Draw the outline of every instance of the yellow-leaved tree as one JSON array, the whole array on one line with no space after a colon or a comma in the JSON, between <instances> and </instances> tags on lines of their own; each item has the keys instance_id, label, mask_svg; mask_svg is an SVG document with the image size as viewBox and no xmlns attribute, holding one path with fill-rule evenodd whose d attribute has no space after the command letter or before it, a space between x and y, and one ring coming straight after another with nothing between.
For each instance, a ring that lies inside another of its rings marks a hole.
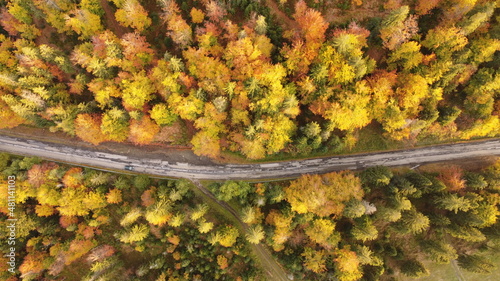
<instances>
[{"instance_id":1,"label":"yellow-leaved tree","mask_svg":"<svg viewBox=\"0 0 500 281\"><path fill-rule=\"evenodd\" d=\"M115 16L116 20L126 27L131 27L135 29L139 32L143 31L150 26L152 21L148 16L147 12L137 0L125 0L122 6L116 11Z\"/></svg>"},{"instance_id":2,"label":"yellow-leaved tree","mask_svg":"<svg viewBox=\"0 0 500 281\"><path fill-rule=\"evenodd\" d=\"M325 251L323 250L318 251L308 247L306 247L304 252L302 255L304 258L304 266L308 269L316 273L320 273L325 271L326 269L326 261L327 255Z\"/></svg>"},{"instance_id":3,"label":"yellow-leaved tree","mask_svg":"<svg viewBox=\"0 0 500 281\"><path fill-rule=\"evenodd\" d=\"M335 261L336 274L337 278L341 281L355 281L360 279L363 275L360 269L359 265L359 261L355 252L351 251L348 247L336 250L335 252L336 256Z\"/></svg>"},{"instance_id":4,"label":"yellow-leaved tree","mask_svg":"<svg viewBox=\"0 0 500 281\"><path fill-rule=\"evenodd\" d=\"M292 210L298 213L306 213L311 212L321 217L332 216L337 216L341 214L344 208L344 203L353 198L360 200L363 196L360 179L356 177L353 172L336 172L323 175L304 175L298 179L291 182L289 186L285 188L285 199L291 204Z\"/></svg>"}]
</instances>

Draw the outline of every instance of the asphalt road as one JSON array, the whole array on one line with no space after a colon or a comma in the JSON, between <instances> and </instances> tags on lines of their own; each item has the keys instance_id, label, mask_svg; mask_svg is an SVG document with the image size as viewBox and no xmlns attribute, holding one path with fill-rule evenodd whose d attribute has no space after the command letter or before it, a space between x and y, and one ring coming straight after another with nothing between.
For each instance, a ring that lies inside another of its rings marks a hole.
<instances>
[{"instance_id":1,"label":"asphalt road","mask_svg":"<svg viewBox=\"0 0 500 281\"><path fill-rule=\"evenodd\" d=\"M388 166L417 165L426 163L486 156L500 155L500 139L485 141L433 146L421 148L388 152L363 154L292 161L257 164L238 165L234 164L222 165L194 165L187 163L170 163L161 159L137 159L130 156L87 150L56 144L10 137L0 135L0 151L21 155L36 156L52 160L97 168L122 170L127 166L132 166L135 172L162 176L191 179L197 188L236 217L245 232L249 231L248 226L242 222L237 212L224 202L219 201L205 188L199 183L198 179L265 179L295 177L307 173L324 173L334 171L350 169L361 169L372 166L381 165ZM272 280L289 280L286 272L272 256L267 248L259 244L252 247L266 274Z\"/></svg>"},{"instance_id":2,"label":"asphalt road","mask_svg":"<svg viewBox=\"0 0 500 281\"><path fill-rule=\"evenodd\" d=\"M500 155L500 139L444 145L440 145L420 148L387 152L363 154L302 160L256 164L197 165L177 162L170 163L161 159L139 159L128 156L80 149L74 147L4 136L0 136L0 150L14 154L37 156L43 158L85 166L108 169L123 170L127 165L132 166L135 172L176 178L221 180L234 179L257 179L290 178L309 173L324 173L333 171L361 169L368 167L380 165L389 166L414 165L442 161L476 157Z\"/></svg>"}]
</instances>

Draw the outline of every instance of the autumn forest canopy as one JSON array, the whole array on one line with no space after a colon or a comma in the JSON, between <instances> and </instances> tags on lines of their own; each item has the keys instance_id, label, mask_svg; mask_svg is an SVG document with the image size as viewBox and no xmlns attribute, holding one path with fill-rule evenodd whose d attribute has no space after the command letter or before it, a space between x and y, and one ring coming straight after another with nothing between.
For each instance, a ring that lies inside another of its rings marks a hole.
<instances>
[{"instance_id":1,"label":"autumn forest canopy","mask_svg":"<svg viewBox=\"0 0 500 281\"><path fill-rule=\"evenodd\" d=\"M361 172L344 171L320 175L305 175L295 180L252 183L241 181L209 182L204 183L217 199L232 206L239 222L187 180L152 179L144 175L123 175L58 164L31 157L18 157L0 153L0 177L15 175L16 231L16 275L7 271L8 256L0 255L0 279L9 281L24 280L154 280L158 281L225 280L249 281L272 280L263 265L277 262L286 276L294 276L293 280L316 281L334 280L345 281L393 281L432 275L429 280L449 280L455 273L441 270L456 262L456 271L467 276L467 280L495 279L499 274L500 227L498 206L500 202L500 162L470 171L455 165L423 166L418 171L402 168L392 170L381 166L369 168ZM10 211L6 195L0 198L0 221L6 226ZM254 246L270 252L269 259L262 259L255 253ZM4 179L0 183L0 194L8 194L9 184ZM7 241L9 231L0 231L0 240ZM0 243L1 253L8 253L9 245Z\"/></svg>"},{"instance_id":2,"label":"autumn forest canopy","mask_svg":"<svg viewBox=\"0 0 500 281\"><path fill-rule=\"evenodd\" d=\"M500 27L497 2L481 0L364 2L360 1L240 1L106 0L13 0L2 3L0 44L0 127L9 128L24 124L60 131L94 144L107 141L122 142L128 141L140 145L156 142L190 144L195 154L216 157L223 151L239 152L249 159L259 159L278 152L303 153L353 146L359 138L359 131L371 126L384 138L392 140L453 140L498 135L500 129L499 72ZM359 10L361 14L351 20L342 20L341 13ZM363 16L362 12L369 10L373 13Z\"/></svg>"}]
</instances>

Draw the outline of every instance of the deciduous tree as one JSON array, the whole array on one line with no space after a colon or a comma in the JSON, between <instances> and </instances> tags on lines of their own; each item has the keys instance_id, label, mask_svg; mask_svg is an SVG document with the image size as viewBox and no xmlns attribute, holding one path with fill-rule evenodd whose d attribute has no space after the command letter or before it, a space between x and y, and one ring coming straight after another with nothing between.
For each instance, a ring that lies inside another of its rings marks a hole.
<instances>
[{"instance_id":1,"label":"deciduous tree","mask_svg":"<svg viewBox=\"0 0 500 281\"><path fill-rule=\"evenodd\" d=\"M465 182L463 178L463 169L456 165L452 165L442 169L438 177L438 179L446 185L449 191L457 192L458 191L462 190L465 186Z\"/></svg>"},{"instance_id":2,"label":"deciduous tree","mask_svg":"<svg viewBox=\"0 0 500 281\"><path fill-rule=\"evenodd\" d=\"M129 126L128 117L125 111L121 110L117 108L112 108L104 113L102 118L101 129L102 133L106 135L107 139L114 141L121 142L125 141L128 137L129 133Z\"/></svg>"},{"instance_id":3,"label":"deciduous tree","mask_svg":"<svg viewBox=\"0 0 500 281\"><path fill-rule=\"evenodd\" d=\"M421 45L435 52L438 57L444 60L446 60L450 58L454 52L462 50L467 44L468 40L461 29L457 27L445 27L439 26L435 28L430 30L427 34L424 41L423 40Z\"/></svg>"},{"instance_id":4,"label":"deciduous tree","mask_svg":"<svg viewBox=\"0 0 500 281\"><path fill-rule=\"evenodd\" d=\"M389 70L396 69L398 67L402 70L408 71L420 65L425 56L420 52L421 45L417 42L413 41L409 41L403 43L391 53L387 61L389 65Z\"/></svg>"},{"instance_id":5,"label":"deciduous tree","mask_svg":"<svg viewBox=\"0 0 500 281\"><path fill-rule=\"evenodd\" d=\"M130 129L129 140L138 145L150 144L153 140L155 135L159 132L160 128L157 124L152 121L146 114L140 120L130 119Z\"/></svg>"},{"instance_id":6,"label":"deciduous tree","mask_svg":"<svg viewBox=\"0 0 500 281\"><path fill-rule=\"evenodd\" d=\"M382 38L384 46L390 50L394 50L418 32L418 25L416 16L410 15L408 17L409 11L409 6L401 6L401 7L393 11L387 16L384 19L381 25L380 32L380 37Z\"/></svg>"},{"instance_id":7,"label":"deciduous tree","mask_svg":"<svg viewBox=\"0 0 500 281\"><path fill-rule=\"evenodd\" d=\"M335 227L335 223L328 219L315 219L305 230L305 232L312 241L321 245L326 248L335 247L338 240L338 235L334 234Z\"/></svg>"},{"instance_id":8,"label":"deciduous tree","mask_svg":"<svg viewBox=\"0 0 500 281\"><path fill-rule=\"evenodd\" d=\"M335 266L336 270L335 274L340 281L352 281L359 280L363 275L360 269L359 265L359 261L355 252L351 251L347 246L346 248L336 250L335 252L336 256L335 261Z\"/></svg>"},{"instance_id":9,"label":"deciduous tree","mask_svg":"<svg viewBox=\"0 0 500 281\"><path fill-rule=\"evenodd\" d=\"M172 203L170 200L166 199L160 199L152 205L148 207L146 211L144 216L148 222L149 222L154 225L161 225L165 224L169 220L172 215L171 213Z\"/></svg>"},{"instance_id":10,"label":"deciduous tree","mask_svg":"<svg viewBox=\"0 0 500 281\"><path fill-rule=\"evenodd\" d=\"M126 27L131 27L135 29L139 32L142 32L151 25L151 20L148 16L147 12L141 4L136 0L125 0L120 8L116 11L115 16L116 20Z\"/></svg>"},{"instance_id":11,"label":"deciduous tree","mask_svg":"<svg viewBox=\"0 0 500 281\"><path fill-rule=\"evenodd\" d=\"M143 213L140 208L132 208L128 213L124 215L122 219L120 221L120 225L126 227L124 226L128 226L135 222L137 219L143 215Z\"/></svg>"},{"instance_id":12,"label":"deciduous tree","mask_svg":"<svg viewBox=\"0 0 500 281\"><path fill-rule=\"evenodd\" d=\"M192 29L182 17L179 9L175 1L164 1L165 5L164 4L162 8L164 12L163 16L162 16L167 25L168 30L167 35L171 37L174 42L178 44L183 48L190 44L192 41Z\"/></svg>"},{"instance_id":13,"label":"deciduous tree","mask_svg":"<svg viewBox=\"0 0 500 281\"><path fill-rule=\"evenodd\" d=\"M295 12L293 16L300 28L301 37L304 42L304 46L297 42L294 46L294 48L299 48L299 52L303 54L304 65L300 68L298 73L305 73L302 71L307 71L308 65L316 57L321 46L325 39L325 33L328 25L322 16L320 12L307 7L307 4L302 0L295 3Z\"/></svg>"},{"instance_id":14,"label":"deciduous tree","mask_svg":"<svg viewBox=\"0 0 500 281\"><path fill-rule=\"evenodd\" d=\"M120 189L115 188L110 190L109 191L106 196L106 199L108 203L113 204L122 202L122 193Z\"/></svg>"},{"instance_id":15,"label":"deciduous tree","mask_svg":"<svg viewBox=\"0 0 500 281\"><path fill-rule=\"evenodd\" d=\"M26 120L20 116L10 109L8 105L2 100L0 98L0 120L3 120L0 124L0 129L11 128L13 128L26 122Z\"/></svg>"},{"instance_id":16,"label":"deciduous tree","mask_svg":"<svg viewBox=\"0 0 500 281\"><path fill-rule=\"evenodd\" d=\"M142 70L153 61L154 55L154 51L150 45L147 41L146 37L142 36L137 33L126 33L121 39L120 43L123 47L123 56L124 58L121 62L119 66L126 71L135 72Z\"/></svg>"},{"instance_id":17,"label":"deciduous tree","mask_svg":"<svg viewBox=\"0 0 500 281\"><path fill-rule=\"evenodd\" d=\"M311 248L307 247L306 247L302 255L304 258L304 266L308 269L316 273L320 273L325 271L326 269L326 252L323 250L317 251Z\"/></svg>"},{"instance_id":18,"label":"deciduous tree","mask_svg":"<svg viewBox=\"0 0 500 281\"><path fill-rule=\"evenodd\" d=\"M79 34L81 39L87 39L97 34L104 29L101 23L101 18L97 15L86 9L77 9L70 12L70 14L65 16L66 24L68 26L74 31Z\"/></svg>"},{"instance_id":19,"label":"deciduous tree","mask_svg":"<svg viewBox=\"0 0 500 281\"><path fill-rule=\"evenodd\" d=\"M75 128L75 134L80 138L85 141L89 142L96 145L107 140L107 137L102 133L101 128L102 123L101 122L101 116L96 114L92 114L82 113L83 114L78 114L74 124Z\"/></svg>"},{"instance_id":20,"label":"deciduous tree","mask_svg":"<svg viewBox=\"0 0 500 281\"><path fill-rule=\"evenodd\" d=\"M170 110L167 106L166 104L163 103L154 105L150 113L151 118L159 125L161 126L170 125L178 119L177 115Z\"/></svg>"},{"instance_id":21,"label":"deciduous tree","mask_svg":"<svg viewBox=\"0 0 500 281\"><path fill-rule=\"evenodd\" d=\"M193 23L202 23L204 19L205 15L202 10L196 9L198 8L193 7L190 12L190 15Z\"/></svg>"},{"instance_id":22,"label":"deciduous tree","mask_svg":"<svg viewBox=\"0 0 500 281\"><path fill-rule=\"evenodd\" d=\"M141 110L146 103L151 99L154 92L154 88L152 84L150 79L147 77L145 71L140 71L142 72L136 74L130 79L125 79L121 80L122 93L123 104L126 110Z\"/></svg>"},{"instance_id":23,"label":"deciduous tree","mask_svg":"<svg viewBox=\"0 0 500 281\"><path fill-rule=\"evenodd\" d=\"M198 221L198 229L200 233L207 233L211 231L213 229L214 225L212 222L208 222L203 218Z\"/></svg>"},{"instance_id":24,"label":"deciduous tree","mask_svg":"<svg viewBox=\"0 0 500 281\"><path fill-rule=\"evenodd\" d=\"M221 229L217 231L217 233L220 238L218 241L222 246L227 247L231 247L235 244L238 237L239 237L239 233L237 229L235 227L227 225L228 226L225 226Z\"/></svg>"},{"instance_id":25,"label":"deciduous tree","mask_svg":"<svg viewBox=\"0 0 500 281\"><path fill-rule=\"evenodd\" d=\"M341 172L339 173L332 173L324 175L304 175L300 178L294 181L285 189L286 199L291 205L293 210L300 213L312 212L319 216L340 215L343 211L345 202L353 198L360 200L363 195L359 178L348 172Z\"/></svg>"},{"instance_id":26,"label":"deciduous tree","mask_svg":"<svg viewBox=\"0 0 500 281\"><path fill-rule=\"evenodd\" d=\"M419 15L424 15L429 13L429 12L440 4L441 0L418 0L416 5L415 8L415 9Z\"/></svg>"}]
</instances>

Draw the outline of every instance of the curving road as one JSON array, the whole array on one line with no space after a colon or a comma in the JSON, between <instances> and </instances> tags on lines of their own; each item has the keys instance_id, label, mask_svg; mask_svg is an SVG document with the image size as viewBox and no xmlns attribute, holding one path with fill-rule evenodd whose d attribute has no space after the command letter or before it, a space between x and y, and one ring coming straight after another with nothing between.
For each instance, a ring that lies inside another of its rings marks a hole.
<instances>
[{"instance_id":1,"label":"curving road","mask_svg":"<svg viewBox=\"0 0 500 281\"><path fill-rule=\"evenodd\" d=\"M295 177L307 173L324 173L333 171L344 170L362 169L367 167L379 165L389 166L412 165L449 160L485 156L500 155L500 139L485 141L442 145L413 149L387 152L323 158L258 164L197 165L177 162L170 163L161 159L137 159L129 156L81 149L62 145L31 140L22 139L4 136L0 136L0 151L17 154L34 156L86 166L116 169L121 170L127 166L132 166L135 172L163 176L179 178L224 180L229 179L261 179Z\"/></svg>"},{"instance_id":2,"label":"curving road","mask_svg":"<svg viewBox=\"0 0 500 281\"><path fill-rule=\"evenodd\" d=\"M57 161L97 168L122 170L127 166L132 166L135 172L144 173L165 177L188 178L211 200L213 200L231 213L238 221L243 230L247 232L249 227L241 221L237 212L224 202L219 201L197 180L202 179L264 179L294 177L307 173L324 173L334 171L350 169L360 169L372 166L381 165L387 166L416 165L432 162L484 156L500 155L500 139L485 141L433 146L421 148L388 152L364 154L303 160L258 164L236 165L232 164L224 165L194 165L187 163L169 163L161 159L137 159L129 156L82 149L50 143L4 136L0 135L0 151L29 156L36 156ZM266 247L260 244L251 246L270 280L285 281L289 280L286 272L272 256Z\"/></svg>"},{"instance_id":3,"label":"curving road","mask_svg":"<svg viewBox=\"0 0 500 281\"><path fill-rule=\"evenodd\" d=\"M333 171L361 169L378 165L390 166L413 165L441 161L475 157L500 155L500 139L444 145L440 145L420 148L387 152L362 154L346 156L318 158L314 159L256 164L199 165L178 162L170 163L161 159L138 159L129 156L81 149L62 145L31 140L9 137L0 135L0 151L23 155L36 156L57 161L92 167L122 170L127 166L132 166L135 172L175 178L222 180L233 179L255 179L292 178L308 173L324 173Z\"/></svg>"}]
</instances>

